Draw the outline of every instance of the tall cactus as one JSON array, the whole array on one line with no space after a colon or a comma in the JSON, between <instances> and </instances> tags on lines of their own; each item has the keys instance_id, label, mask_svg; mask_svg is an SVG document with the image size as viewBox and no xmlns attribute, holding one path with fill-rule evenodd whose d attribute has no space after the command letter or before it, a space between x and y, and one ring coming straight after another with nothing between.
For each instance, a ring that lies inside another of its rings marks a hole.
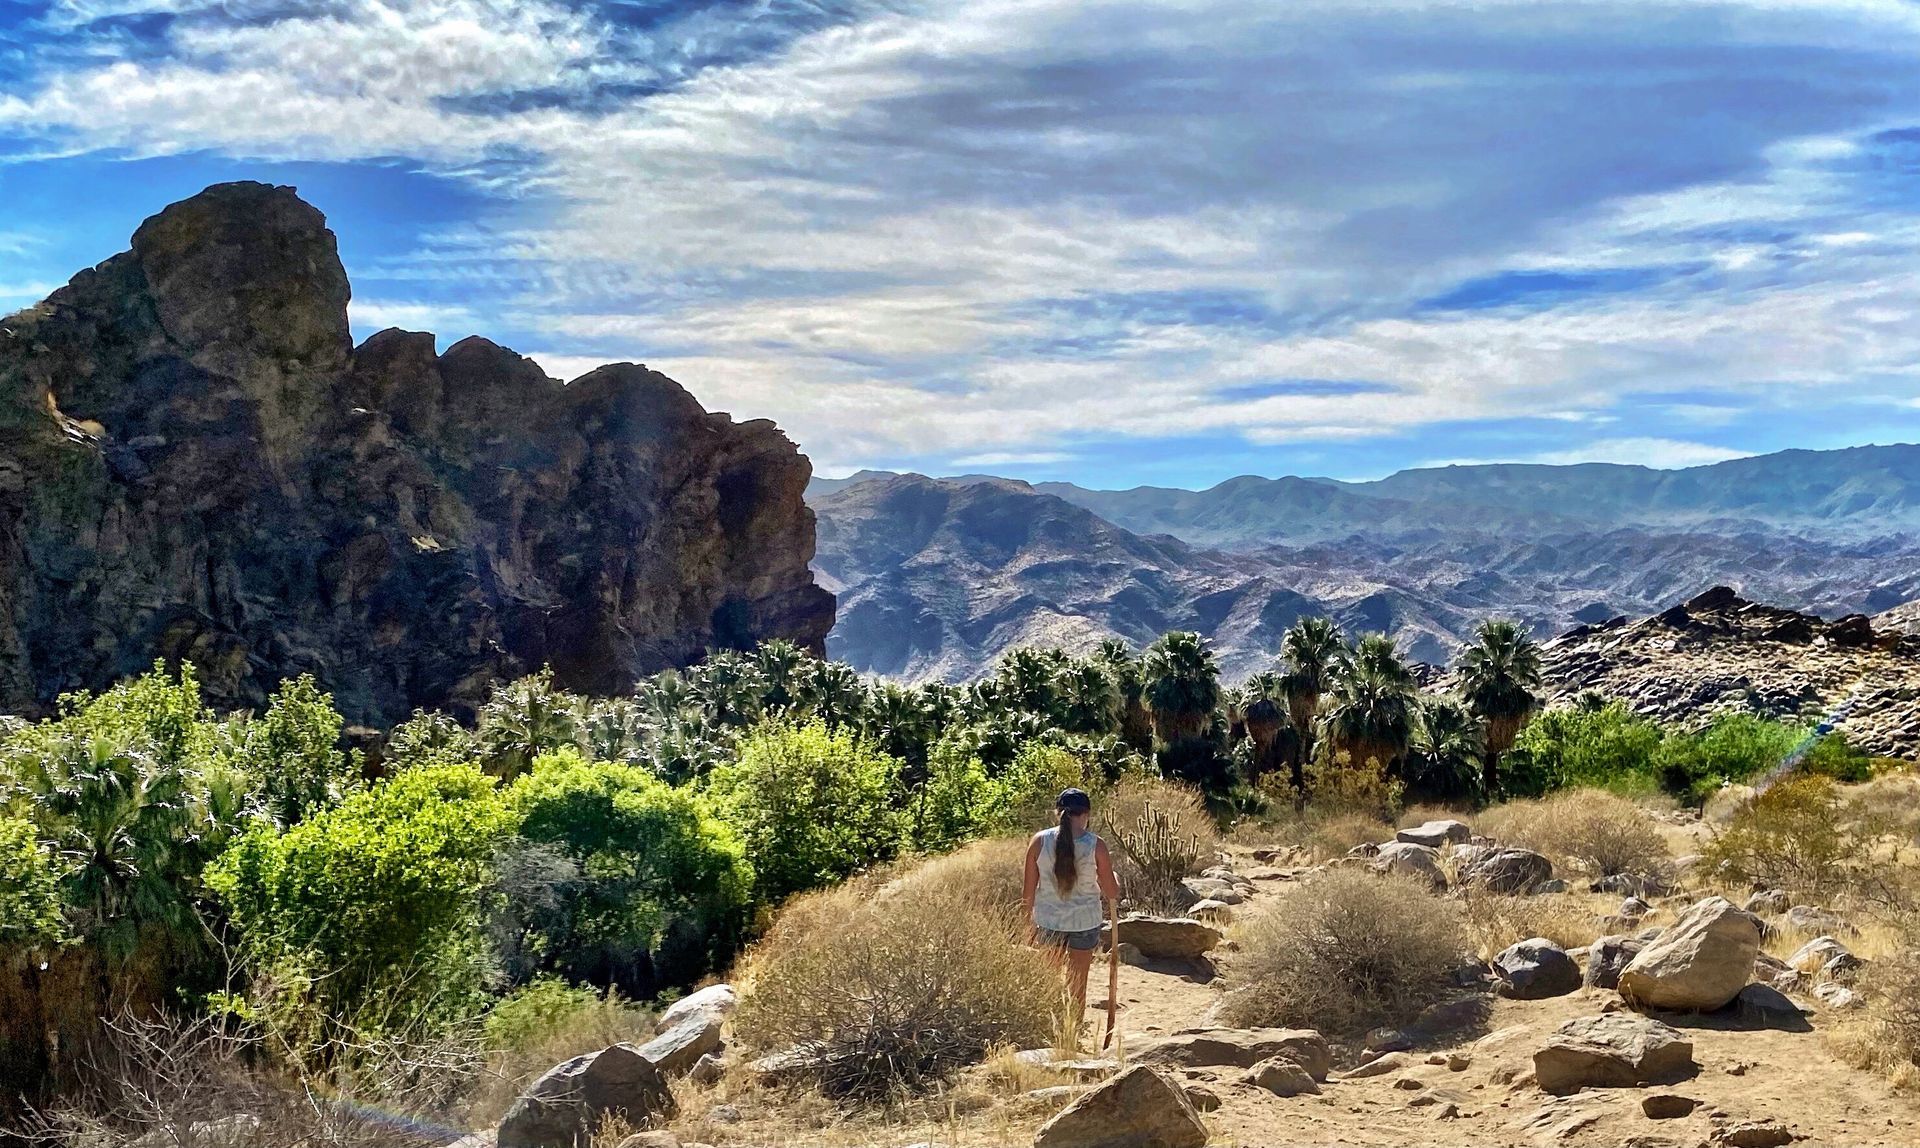
<instances>
[{"instance_id":1,"label":"tall cactus","mask_svg":"<svg viewBox=\"0 0 1920 1148\"><path fill-rule=\"evenodd\" d=\"M1175 829L1175 819L1147 801L1133 829L1122 831L1119 837L1121 847L1138 872L1142 887L1138 892L1141 899L1162 903L1170 901L1172 893L1183 878L1199 870L1204 859L1203 847L1197 835L1190 833L1183 836Z\"/></svg>"}]
</instances>

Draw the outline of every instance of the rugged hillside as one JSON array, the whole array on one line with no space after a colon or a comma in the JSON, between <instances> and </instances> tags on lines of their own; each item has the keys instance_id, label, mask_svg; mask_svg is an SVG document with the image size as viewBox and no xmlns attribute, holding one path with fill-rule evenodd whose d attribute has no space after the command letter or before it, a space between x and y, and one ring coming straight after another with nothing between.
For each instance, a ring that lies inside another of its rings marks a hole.
<instances>
[{"instance_id":1,"label":"rugged hillside","mask_svg":"<svg viewBox=\"0 0 1920 1148\"><path fill-rule=\"evenodd\" d=\"M1303 613L1328 613L1352 631L1391 632L1415 658L1441 663L1480 620L1495 615L1519 617L1543 636L1620 615L1653 613L1717 581L1736 583L1754 597L1833 614L1873 609L1920 594L1920 543L1818 541L1768 534L1665 534L1641 530L1536 534L1518 538L1445 530L1424 542L1360 539L1236 552L1204 550L1163 535L1142 536L1024 483L985 479L951 480L892 475L846 485L815 500L820 520L819 572L841 597L840 622L829 638L830 652L863 668L913 679L965 677L981 671L1010 646L1035 641L1084 648L1111 634L1142 644L1170 628L1198 629L1212 638L1231 677L1269 666L1283 630Z\"/></svg>"},{"instance_id":2,"label":"rugged hillside","mask_svg":"<svg viewBox=\"0 0 1920 1148\"><path fill-rule=\"evenodd\" d=\"M629 363L603 367L563 387L522 356L476 337L436 354L433 335L387 330L353 347L346 312L350 287L322 215L288 189L249 183L215 186L143 223L127 252L111 258L0 327L0 710L35 710L66 690L101 686L160 658L196 661L216 701L257 704L284 675L314 671L353 721L396 721L418 705L469 707L496 681L550 663L569 687L595 692L623 689L642 673L689 661L708 649L781 635L818 648L832 622L832 599L810 577L814 520L802 501L810 464L772 424L708 413L672 379Z\"/></svg>"},{"instance_id":3,"label":"rugged hillside","mask_svg":"<svg viewBox=\"0 0 1920 1148\"><path fill-rule=\"evenodd\" d=\"M1566 701L1588 689L1623 699L1645 715L1686 722L1722 708L1830 722L1868 752L1911 759L1920 756L1920 637L1882 627L1858 613L1833 621L1748 601L1726 587L1717 587L1655 616L1631 623L1623 618L1576 629L1546 644L1545 670L1553 701Z\"/></svg>"}]
</instances>

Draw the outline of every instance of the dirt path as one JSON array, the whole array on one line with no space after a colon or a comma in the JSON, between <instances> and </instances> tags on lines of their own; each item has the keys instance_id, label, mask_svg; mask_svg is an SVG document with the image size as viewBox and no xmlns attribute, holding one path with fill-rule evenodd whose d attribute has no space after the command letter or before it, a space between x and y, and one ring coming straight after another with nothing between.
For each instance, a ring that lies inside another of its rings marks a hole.
<instances>
[{"instance_id":1,"label":"dirt path","mask_svg":"<svg viewBox=\"0 0 1920 1148\"><path fill-rule=\"evenodd\" d=\"M1243 1081L1244 1070L1230 1068L1185 1070L1186 1079L1204 1084L1221 1102L1203 1118L1220 1148L1299 1148L1310 1145L1376 1146L1380 1148L1544 1148L1721 1148L1715 1134L1743 1122L1778 1121L1795 1135L1797 1144L1857 1148L1920 1148L1920 1105L1895 1094L1887 1080L1835 1060L1821 1034L1831 1015L1817 1009L1799 1029L1745 1028L1722 1016L1657 1015L1692 1039L1699 1074L1677 1085L1642 1089L1590 1089L1562 1099L1548 1095L1531 1083L1532 1054L1562 1021L1598 1012L1620 1000L1611 990L1585 989L1569 996L1533 1002L1497 1000L1482 1024L1396 1056L1400 1067L1371 1078L1329 1080L1321 1094L1284 1099ZM806 1114L759 1109L750 1097L739 1104L746 1118L722 1125L696 1115L676 1127L682 1138L720 1145L818 1145L822 1148L900 1148L921 1143L956 1148L1027 1148L1037 1127L1066 1103L1065 1080L1037 1070L1013 1074L991 1065L970 1074L947 1097L917 1109L844 1121L821 1108ZM1219 990L1204 970L1188 975L1122 966L1120 981L1121 1050L1129 1053L1180 1030L1202 1027ZM1652 1093L1673 1093L1700 1102L1691 1115L1656 1120L1643 1113L1642 1100ZM1096 963L1084 1047L1097 1049L1105 999L1105 965ZM1241 919L1266 910L1282 883L1268 878L1235 914ZM1235 856L1234 869L1255 872L1250 857ZM1231 951L1219 955L1221 969L1231 966Z\"/></svg>"}]
</instances>

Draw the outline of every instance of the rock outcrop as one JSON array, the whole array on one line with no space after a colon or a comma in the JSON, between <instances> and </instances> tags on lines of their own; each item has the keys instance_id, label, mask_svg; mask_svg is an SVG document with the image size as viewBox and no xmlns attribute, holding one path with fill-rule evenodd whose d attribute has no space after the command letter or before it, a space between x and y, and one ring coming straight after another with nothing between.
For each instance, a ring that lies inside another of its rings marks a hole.
<instances>
[{"instance_id":1,"label":"rock outcrop","mask_svg":"<svg viewBox=\"0 0 1920 1148\"><path fill-rule=\"evenodd\" d=\"M1663 720L1695 724L1716 710L1738 710L1787 719L1827 722L1869 753L1912 759L1920 754L1920 638L1855 613L1832 621L1746 600L1727 587L1715 587L1663 612L1633 623L1624 618L1578 627L1544 645L1543 673L1554 701L1568 701L1587 690L1622 699L1637 712Z\"/></svg>"},{"instance_id":2,"label":"rock outcrop","mask_svg":"<svg viewBox=\"0 0 1920 1148\"><path fill-rule=\"evenodd\" d=\"M38 712L63 691L99 687L160 660L193 660L214 703L257 706L283 677L312 671L353 722L391 723L420 705L469 710L496 683L551 664L561 685L594 694L627 690L640 675L694 661L708 651L782 636L819 651L833 619L832 598L812 580L814 517L802 501L811 466L773 424L707 412L671 378L632 364L608 365L564 385L518 354L475 336L437 353L433 335L386 329L355 348L346 318L350 286L322 215L288 188L241 182L213 187L146 220L127 251L81 273L41 304L0 321L0 710Z\"/></svg>"}]
</instances>

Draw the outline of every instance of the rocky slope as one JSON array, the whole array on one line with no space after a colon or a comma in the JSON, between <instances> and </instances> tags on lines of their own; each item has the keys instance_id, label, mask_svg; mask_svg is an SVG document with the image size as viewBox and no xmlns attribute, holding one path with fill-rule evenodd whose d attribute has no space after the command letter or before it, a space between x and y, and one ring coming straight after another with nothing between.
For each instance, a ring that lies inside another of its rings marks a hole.
<instances>
[{"instance_id":1,"label":"rocky slope","mask_svg":"<svg viewBox=\"0 0 1920 1148\"><path fill-rule=\"evenodd\" d=\"M127 251L79 275L40 305L0 321L0 710L35 711L66 690L98 687L159 659L193 659L216 703L257 704L285 675L313 671L355 722L393 722L417 706L471 707L494 682L550 663L566 686L595 693L627 688L638 675L692 660L708 649L781 636L818 648L833 620L832 598L812 582L813 517L802 501L811 466L773 424L708 413L672 379L629 363L606 366L564 386L517 353L473 337L437 354L433 335L388 329L353 347L347 322L348 282L322 215L286 188L249 183L216 186L145 221Z\"/></svg>"},{"instance_id":2,"label":"rocky slope","mask_svg":"<svg viewBox=\"0 0 1920 1148\"><path fill-rule=\"evenodd\" d=\"M1920 760L1920 639L1855 613L1833 621L1748 601L1726 587L1717 587L1659 614L1633 623L1623 618L1575 629L1547 643L1544 668L1552 701L1567 701L1587 689L1622 699L1643 715L1692 723L1719 709L1742 709L1775 716L1830 722L1869 753Z\"/></svg>"},{"instance_id":3,"label":"rocky slope","mask_svg":"<svg viewBox=\"0 0 1920 1148\"><path fill-rule=\"evenodd\" d=\"M828 639L831 653L875 672L911 678L961 678L980 672L1010 646L1034 641L1083 648L1113 634L1141 644L1172 628L1196 629L1211 637L1229 676L1240 677L1269 665L1284 629L1302 614L1329 613L1351 632L1386 631L1417 659L1442 663L1480 620L1495 615L1519 617L1544 638L1583 623L1656 612L1708 585L1731 581L1755 598L1835 615L1879 608L1920 594L1920 541L1813 539L1775 533L1665 533L1641 529L1546 531L1512 536L1486 531L1429 529L1427 538L1358 535L1341 541L1234 551L1204 549L1165 535L1142 536L1023 482L978 478L942 480L888 474L813 494L821 525L817 564L823 581L841 595L840 623Z\"/></svg>"}]
</instances>

